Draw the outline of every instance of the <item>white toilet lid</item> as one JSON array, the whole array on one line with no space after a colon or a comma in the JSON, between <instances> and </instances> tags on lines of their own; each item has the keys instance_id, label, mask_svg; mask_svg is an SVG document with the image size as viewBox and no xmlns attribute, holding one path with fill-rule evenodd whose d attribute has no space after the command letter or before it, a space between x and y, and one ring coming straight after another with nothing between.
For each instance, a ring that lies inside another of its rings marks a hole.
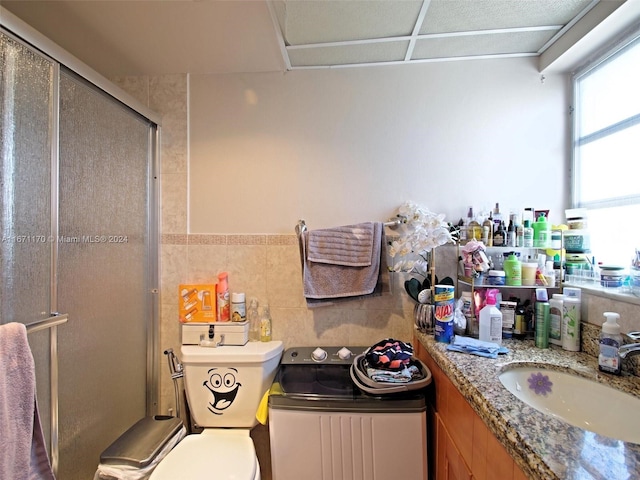
<instances>
[{"instance_id":1,"label":"white toilet lid","mask_svg":"<svg viewBox=\"0 0 640 480\"><path fill-rule=\"evenodd\" d=\"M219 430L205 431L201 434L188 435L161 461L151 475L150 480L249 480L260 478L256 476L259 468L254 446L252 440L248 434L231 430Z\"/></svg>"}]
</instances>

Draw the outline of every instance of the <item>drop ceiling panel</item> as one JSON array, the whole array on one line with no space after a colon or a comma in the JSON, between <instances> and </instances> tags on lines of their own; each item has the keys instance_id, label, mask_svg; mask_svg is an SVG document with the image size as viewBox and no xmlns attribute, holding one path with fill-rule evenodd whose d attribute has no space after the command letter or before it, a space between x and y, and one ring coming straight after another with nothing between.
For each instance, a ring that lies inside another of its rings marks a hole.
<instances>
[{"instance_id":1,"label":"drop ceiling panel","mask_svg":"<svg viewBox=\"0 0 640 480\"><path fill-rule=\"evenodd\" d=\"M425 19L420 30L420 34L454 32L462 32L493 29L565 25L575 17L590 4L592 0L435 0L431 0Z\"/></svg>"},{"instance_id":2,"label":"drop ceiling panel","mask_svg":"<svg viewBox=\"0 0 640 480\"><path fill-rule=\"evenodd\" d=\"M422 39L417 41L411 60L464 57L469 56L527 54L536 55L538 50L553 36L554 32L544 31L534 31L530 32L518 32L495 34Z\"/></svg>"},{"instance_id":3,"label":"drop ceiling panel","mask_svg":"<svg viewBox=\"0 0 640 480\"><path fill-rule=\"evenodd\" d=\"M273 0L272 7L275 27L279 28L283 44L281 48L290 68L321 66L421 61L429 59L449 59L473 57L525 55L538 55L563 34L563 28L580 18L596 4L599 0ZM408 47L403 53L400 47Z\"/></svg>"},{"instance_id":4,"label":"drop ceiling panel","mask_svg":"<svg viewBox=\"0 0 640 480\"><path fill-rule=\"evenodd\" d=\"M409 35L412 33L422 5L422 0L359 0L355 1L335 0L291 0L281 3L276 9L278 13L278 22L282 29L284 39L287 45L296 45L393 37Z\"/></svg>"},{"instance_id":5,"label":"drop ceiling panel","mask_svg":"<svg viewBox=\"0 0 640 480\"><path fill-rule=\"evenodd\" d=\"M305 49L293 49L289 50L289 57L292 64L298 67L345 65L372 63L379 63L397 61L403 61L408 45L409 41L394 41L396 42L371 43L348 45L344 45L329 47L320 47Z\"/></svg>"}]
</instances>

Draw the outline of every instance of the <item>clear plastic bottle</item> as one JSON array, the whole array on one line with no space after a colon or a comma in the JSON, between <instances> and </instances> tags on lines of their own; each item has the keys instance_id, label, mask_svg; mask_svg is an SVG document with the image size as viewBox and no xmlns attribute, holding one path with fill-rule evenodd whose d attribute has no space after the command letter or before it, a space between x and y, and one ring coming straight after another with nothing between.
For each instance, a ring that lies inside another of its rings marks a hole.
<instances>
[{"instance_id":1,"label":"clear plastic bottle","mask_svg":"<svg viewBox=\"0 0 640 480\"><path fill-rule=\"evenodd\" d=\"M479 318L479 340L501 344L502 342L502 313L496 306L496 297L494 292L491 289L486 292L486 306L480 311Z\"/></svg>"},{"instance_id":2,"label":"clear plastic bottle","mask_svg":"<svg viewBox=\"0 0 640 480\"><path fill-rule=\"evenodd\" d=\"M272 323L269 306L265 304L262 309L262 314L260 320L260 341L265 342L271 341L272 337L271 331L272 327Z\"/></svg>"},{"instance_id":3,"label":"clear plastic bottle","mask_svg":"<svg viewBox=\"0 0 640 480\"><path fill-rule=\"evenodd\" d=\"M255 298L250 298L249 308L247 312L247 319L249 322L249 341L260 341L260 316L258 306L258 300Z\"/></svg>"}]
</instances>

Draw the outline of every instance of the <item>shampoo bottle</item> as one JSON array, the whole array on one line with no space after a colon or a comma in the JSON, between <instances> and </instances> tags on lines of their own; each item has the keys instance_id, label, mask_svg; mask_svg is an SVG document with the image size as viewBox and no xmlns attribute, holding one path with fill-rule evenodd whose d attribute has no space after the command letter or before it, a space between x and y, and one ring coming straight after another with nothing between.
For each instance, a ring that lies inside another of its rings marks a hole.
<instances>
[{"instance_id":1,"label":"shampoo bottle","mask_svg":"<svg viewBox=\"0 0 640 480\"><path fill-rule=\"evenodd\" d=\"M506 281L506 285L513 286L522 286L522 264L518 259L515 254L512 253L503 263L503 270L505 271Z\"/></svg>"},{"instance_id":2,"label":"shampoo bottle","mask_svg":"<svg viewBox=\"0 0 640 480\"><path fill-rule=\"evenodd\" d=\"M496 290L489 289L486 293L486 306L480 311L479 318L479 340L501 344L502 338L502 314L496 306Z\"/></svg>"},{"instance_id":3,"label":"shampoo bottle","mask_svg":"<svg viewBox=\"0 0 640 480\"><path fill-rule=\"evenodd\" d=\"M601 371L618 375L621 373L621 363L619 357L618 351L623 341L620 331L620 325L616 322L620 317L618 313L612 312L606 312L603 314L606 319L605 323L603 324L599 342L599 348L600 352L598 357L599 369Z\"/></svg>"}]
</instances>

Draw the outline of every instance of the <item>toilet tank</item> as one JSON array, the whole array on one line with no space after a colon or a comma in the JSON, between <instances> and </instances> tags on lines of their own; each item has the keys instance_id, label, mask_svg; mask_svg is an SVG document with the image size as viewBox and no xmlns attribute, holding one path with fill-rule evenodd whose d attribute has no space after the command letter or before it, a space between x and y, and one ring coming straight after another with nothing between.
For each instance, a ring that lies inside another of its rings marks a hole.
<instances>
[{"instance_id":1,"label":"toilet tank","mask_svg":"<svg viewBox=\"0 0 640 480\"><path fill-rule=\"evenodd\" d=\"M257 422L255 415L263 395L270 388L279 365L283 349L282 341L270 342L249 342L241 346L202 347L195 345L181 345L181 359L184 369L184 384L190 410L195 424L204 428L226 427L233 428L252 428Z\"/></svg>"}]
</instances>

